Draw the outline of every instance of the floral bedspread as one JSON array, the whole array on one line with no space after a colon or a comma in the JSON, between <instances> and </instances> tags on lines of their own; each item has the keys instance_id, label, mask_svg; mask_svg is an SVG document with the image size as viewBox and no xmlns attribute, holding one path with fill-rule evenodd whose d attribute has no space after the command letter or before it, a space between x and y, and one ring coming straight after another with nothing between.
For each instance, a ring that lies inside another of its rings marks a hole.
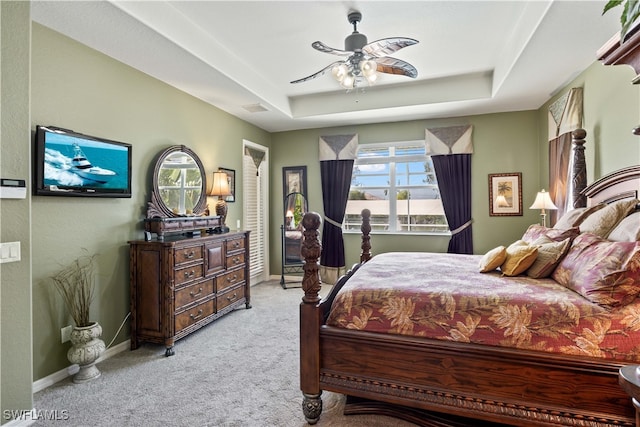
<instances>
[{"instance_id":1,"label":"floral bedspread","mask_svg":"<svg viewBox=\"0 0 640 427\"><path fill-rule=\"evenodd\" d=\"M437 339L587 356L631 362L640 362L640 299L617 309L610 309L597 305L551 279L532 279L526 276L502 277L499 271L488 273L478 273L478 266L481 256L432 253L397 252L377 255L355 272L338 294L334 301L327 323L332 326L383 333L429 337Z\"/></svg>"}]
</instances>

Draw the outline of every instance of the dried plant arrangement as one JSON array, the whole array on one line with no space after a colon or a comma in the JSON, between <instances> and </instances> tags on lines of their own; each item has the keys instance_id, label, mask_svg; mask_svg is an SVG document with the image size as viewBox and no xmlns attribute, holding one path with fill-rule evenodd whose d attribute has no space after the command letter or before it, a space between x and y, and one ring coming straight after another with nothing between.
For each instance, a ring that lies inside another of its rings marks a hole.
<instances>
[{"instance_id":1,"label":"dried plant arrangement","mask_svg":"<svg viewBox=\"0 0 640 427\"><path fill-rule=\"evenodd\" d=\"M90 256L82 256L78 258L51 278L54 283L77 327L83 327L88 326L92 323L89 319L90 306L93 300L94 294L94 260L96 255Z\"/></svg>"}]
</instances>

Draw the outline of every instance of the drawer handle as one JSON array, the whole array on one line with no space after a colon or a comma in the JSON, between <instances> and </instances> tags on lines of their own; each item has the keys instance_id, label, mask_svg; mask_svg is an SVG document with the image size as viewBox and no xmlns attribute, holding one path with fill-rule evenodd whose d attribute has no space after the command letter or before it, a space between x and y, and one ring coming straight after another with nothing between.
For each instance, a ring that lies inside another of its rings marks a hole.
<instances>
[{"instance_id":1,"label":"drawer handle","mask_svg":"<svg viewBox=\"0 0 640 427\"><path fill-rule=\"evenodd\" d=\"M190 317L192 320L196 320L201 317L202 317L203 311L204 310L200 309L199 310L197 315L191 314L190 313Z\"/></svg>"},{"instance_id":2,"label":"drawer handle","mask_svg":"<svg viewBox=\"0 0 640 427\"><path fill-rule=\"evenodd\" d=\"M233 276L228 276L226 279L228 283L231 283L236 281L238 277L237 276L235 273Z\"/></svg>"},{"instance_id":3,"label":"drawer handle","mask_svg":"<svg viewBox=\"0 0 640 427\"><path fill-rule=\"evenodd\" d=\"M192 270L189 272L184 271L184 278L187 279L191 278L195 276L195 272L196 271Z\"/></svg>"},{"instance_id":4,"label":"drawer handle","mask_svg":"<svg viewBox=\"0 0 640 427\"><path fill-rule=\"evenodd\" d=\"M231 296L227 296L227 300L229 301L233 301L233 300L237 299L237 294L235 291L234 294Z\"/></svg>"},{"instance_id":5,"label":"drawer handle","mask_svg":"<svg viewBox=\"0 0 640 427\"><path fill-rule=\"evenodd\" d=\"M233 258L233 264L239 264L241 261L240 257L237 257Z\"/></svg>"},{"instance_id":6,"label":"drawer handle","mask_svg":"<svg viewBox=\"0 0 640 427\"><path fill-rule=\"evenodd\" d=\"M201 294L203 290L203 289L204 288L200 287L198 292L196 293L193 291L190 292L190 296L193 297L195 297Z\"/></svg>"},{"instance_id":7,"label":"drawer handle","mask_svg":"<svg viewBox=\"0 0 640 427\"><path fill-rule=\"evenodd\" d=\"M186 259L190 259L194 258L195 254L196 253L192 250L189 252L184 251L184 255Z\"/></svg>"},{"instance_id":8,"label":"drawer handle","mask_svg":"<svg viewBox=\"0 0 640 427\"><path fill-rule=\"evenodd\" d=\"M239 241L235 241L233 244L235 248L238 248L240 246L240 242Z\"/></svg>"}]
</instances>

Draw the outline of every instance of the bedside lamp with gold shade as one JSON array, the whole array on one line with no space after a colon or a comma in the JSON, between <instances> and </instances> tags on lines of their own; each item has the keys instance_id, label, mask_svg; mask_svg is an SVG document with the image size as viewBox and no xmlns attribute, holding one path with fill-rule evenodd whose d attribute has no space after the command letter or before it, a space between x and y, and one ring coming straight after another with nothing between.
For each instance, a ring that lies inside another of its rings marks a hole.
<instances>
[{"instance_id":1,"label":"bedside lamp with gold shade","mask_svg":"<svg viewBox=\"0 0 640 427\"><path fill-rule=\"evenodd\" d=\"M551 199L550 195L543 188L539 193L538 191L536 198L534 202L529 209L541 209L541 225L546 226L546 210L556 210L557 208Z\"/></svg>"},{"instance_id":2,"label":"bedside lamp with gold shade","mask_svg":"<svg viewBox=\"0 0 640 427\"><path fill-rule=\"evenodd\" d=\"M227 207L224 197L231 195L228 175L224 172L220 171L213 172L213 183L211 191L209 195L218 197L215 208L216 215L220 216L221 221L220 226L214 228L212 232L218 234L229 232L230 229L225 224L227 213Z\"/></svg>"}]
</instances>

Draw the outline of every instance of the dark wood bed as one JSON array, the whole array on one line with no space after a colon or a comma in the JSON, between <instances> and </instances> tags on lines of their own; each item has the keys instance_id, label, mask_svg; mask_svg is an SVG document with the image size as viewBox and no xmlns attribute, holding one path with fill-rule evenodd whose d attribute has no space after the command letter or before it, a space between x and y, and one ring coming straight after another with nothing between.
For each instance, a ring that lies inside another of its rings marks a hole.
<instances>
[{"instance_id":1,"label":"dark wood bed","mask_svg":"<svg viewBox=\"0 0 640 427\"><path fill-rule=\"evenodd\" d=\"M636 426L636 414L630 398L618 384L618 370L627 363L588 357L573 356L397 335L382 334L332 327L325 324L333 299L355 270L370 258L369 227L364 217L361 262L335 285L327 297L321 300L319 296L321 285L318 273L318 260L321 250L318 233L321 220L317 214L308 213L303 220L304 232L303 255L305 259L303 286L304 294L300 308L300 357L301 389L304 395L303 412L308 422L313 425L319 420L322 410L321 391L331 391L349 396L345 414L376 413L395 416L425 426L451 426L503 424L522 426ZM637 197L640 189L640 165L613 172L587 187L581 192L588 205L630 196Z\"/></svg>"}]
</instances>

